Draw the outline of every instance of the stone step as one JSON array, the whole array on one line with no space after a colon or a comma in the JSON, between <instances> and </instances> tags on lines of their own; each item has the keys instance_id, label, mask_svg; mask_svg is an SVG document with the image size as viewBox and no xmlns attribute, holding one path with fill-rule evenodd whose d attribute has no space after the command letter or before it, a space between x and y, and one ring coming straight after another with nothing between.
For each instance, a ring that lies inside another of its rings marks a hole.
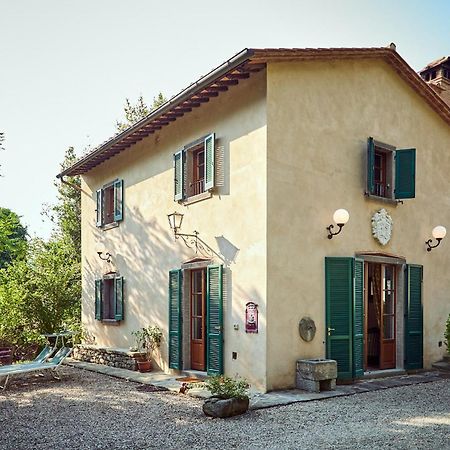
<instances>
[{"instance_id":1,"label":"stone step","mask_svg":"<svg viewBox=\"0 0 450 450\"><path fill-rule=\"evenodd\" d=\"M449 371L450 373L450 360L446 359L442 360L433 364L432 365L433 368L444 371Z\"/></svg>"}]
</instances>

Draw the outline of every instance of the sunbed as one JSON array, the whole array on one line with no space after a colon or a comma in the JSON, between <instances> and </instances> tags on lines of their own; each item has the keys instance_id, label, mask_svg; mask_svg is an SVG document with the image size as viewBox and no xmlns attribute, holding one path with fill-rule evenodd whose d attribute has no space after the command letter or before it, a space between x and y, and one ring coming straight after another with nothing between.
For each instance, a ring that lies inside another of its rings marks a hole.
<instances>
[{"instance_id":1,"label":"sunbed","mask_svg":"<svg viewBox=\"0 0 450 450\"><path fill-rule=\"evenodd\" d=\"M46 370L49 370L52 376L57 379L60 379L57 370L67 356L68 357L71 353L73 348L67 347L61 347L58 351L52 358L47 361L44 356L49 350L44 353L45 348L32 363L16 364L0 367L0 377L6 377L4 384L0 388L1 389L5 389L7 385L10 376L23 374L33 372L42 372Z\"/></svg>"}]
</instances>

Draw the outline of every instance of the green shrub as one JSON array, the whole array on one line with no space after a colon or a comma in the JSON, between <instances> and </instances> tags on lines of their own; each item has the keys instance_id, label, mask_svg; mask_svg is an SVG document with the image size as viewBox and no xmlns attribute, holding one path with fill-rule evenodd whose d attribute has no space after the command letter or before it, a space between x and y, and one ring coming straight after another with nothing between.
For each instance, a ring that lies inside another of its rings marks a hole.
<instances>
[{"instance_id":1,"label":"green shrub","mask_svg":"<svg viewBox=\"0 0 450 450\"><path fill-rule=\"evenodd\" d=\"M248 389L250 386L248 382L244 379L235 379L222 375L215 376L211 376L206 379L203 387L209 390L213 396L218 397L224 399L232 398L236 398L243 399L248 398Z\"/></svg>"},{"instance_id":2,"label":"green shrub","mask_svg":"<svg viewBox=\"0 0 450 450\"><path fill-rule=\"evenodd\" d=\"M447 317L445 332L444 331L445 344L447 347L447 351L450 355L450 313L448 319Z\"/></svg>"}]
</instances>

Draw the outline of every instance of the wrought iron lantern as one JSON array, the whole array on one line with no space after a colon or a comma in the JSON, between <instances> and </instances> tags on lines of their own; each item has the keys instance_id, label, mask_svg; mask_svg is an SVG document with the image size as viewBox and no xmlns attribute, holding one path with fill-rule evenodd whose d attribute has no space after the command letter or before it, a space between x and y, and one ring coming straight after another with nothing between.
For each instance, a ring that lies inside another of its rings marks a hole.
<instances>
[{"instance_id":1,"label":"wrought iron lantern","mask_svg":"<svg viewBox=\"0 0 450 450\"><path fill-rule=\"evenodd\" d=\"M181 227L184 215L175 211L175 212L172 213L168 215L169 224L174 233L175 237L176 237L178 231Z\"/></svg>"}]
</instances>

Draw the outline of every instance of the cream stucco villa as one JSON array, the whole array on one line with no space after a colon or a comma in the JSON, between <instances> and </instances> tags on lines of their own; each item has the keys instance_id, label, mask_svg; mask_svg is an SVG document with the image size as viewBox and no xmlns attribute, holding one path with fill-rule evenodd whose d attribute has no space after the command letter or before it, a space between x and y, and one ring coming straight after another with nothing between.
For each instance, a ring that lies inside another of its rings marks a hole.
<instances>
[{"instance_id":1,"label":"cream stucco villa","mask_svg":"<svg viewBox=\"0 0 450 450\"><path fill-rule=\"evenodd\" d=\"M431 252L425 243L436 226L450 227L450 107L416 74L391 46L387 48L333 49L245 49L165 103L135 125L100 146L57 177L82 175L82 322L97 347L127 348L133 344L132 330L156 323L165 333L156 363L165 371L195 370L245 377L261 391L295 386L296 359L329 357L338 360L339 378L356 378L371 370L427 368L442 356L444 325L450 311L450 242L431 240ZM342 227L333 222L333 213L340 208L349 211L349 221ZM306 340L298 334L301 319L311 327ZM96 251L100 243L110 255L109 262L101 259ZM176 235L167 217L175 211L183 216L170 216Z\"/></svg>"}]
</instances>

